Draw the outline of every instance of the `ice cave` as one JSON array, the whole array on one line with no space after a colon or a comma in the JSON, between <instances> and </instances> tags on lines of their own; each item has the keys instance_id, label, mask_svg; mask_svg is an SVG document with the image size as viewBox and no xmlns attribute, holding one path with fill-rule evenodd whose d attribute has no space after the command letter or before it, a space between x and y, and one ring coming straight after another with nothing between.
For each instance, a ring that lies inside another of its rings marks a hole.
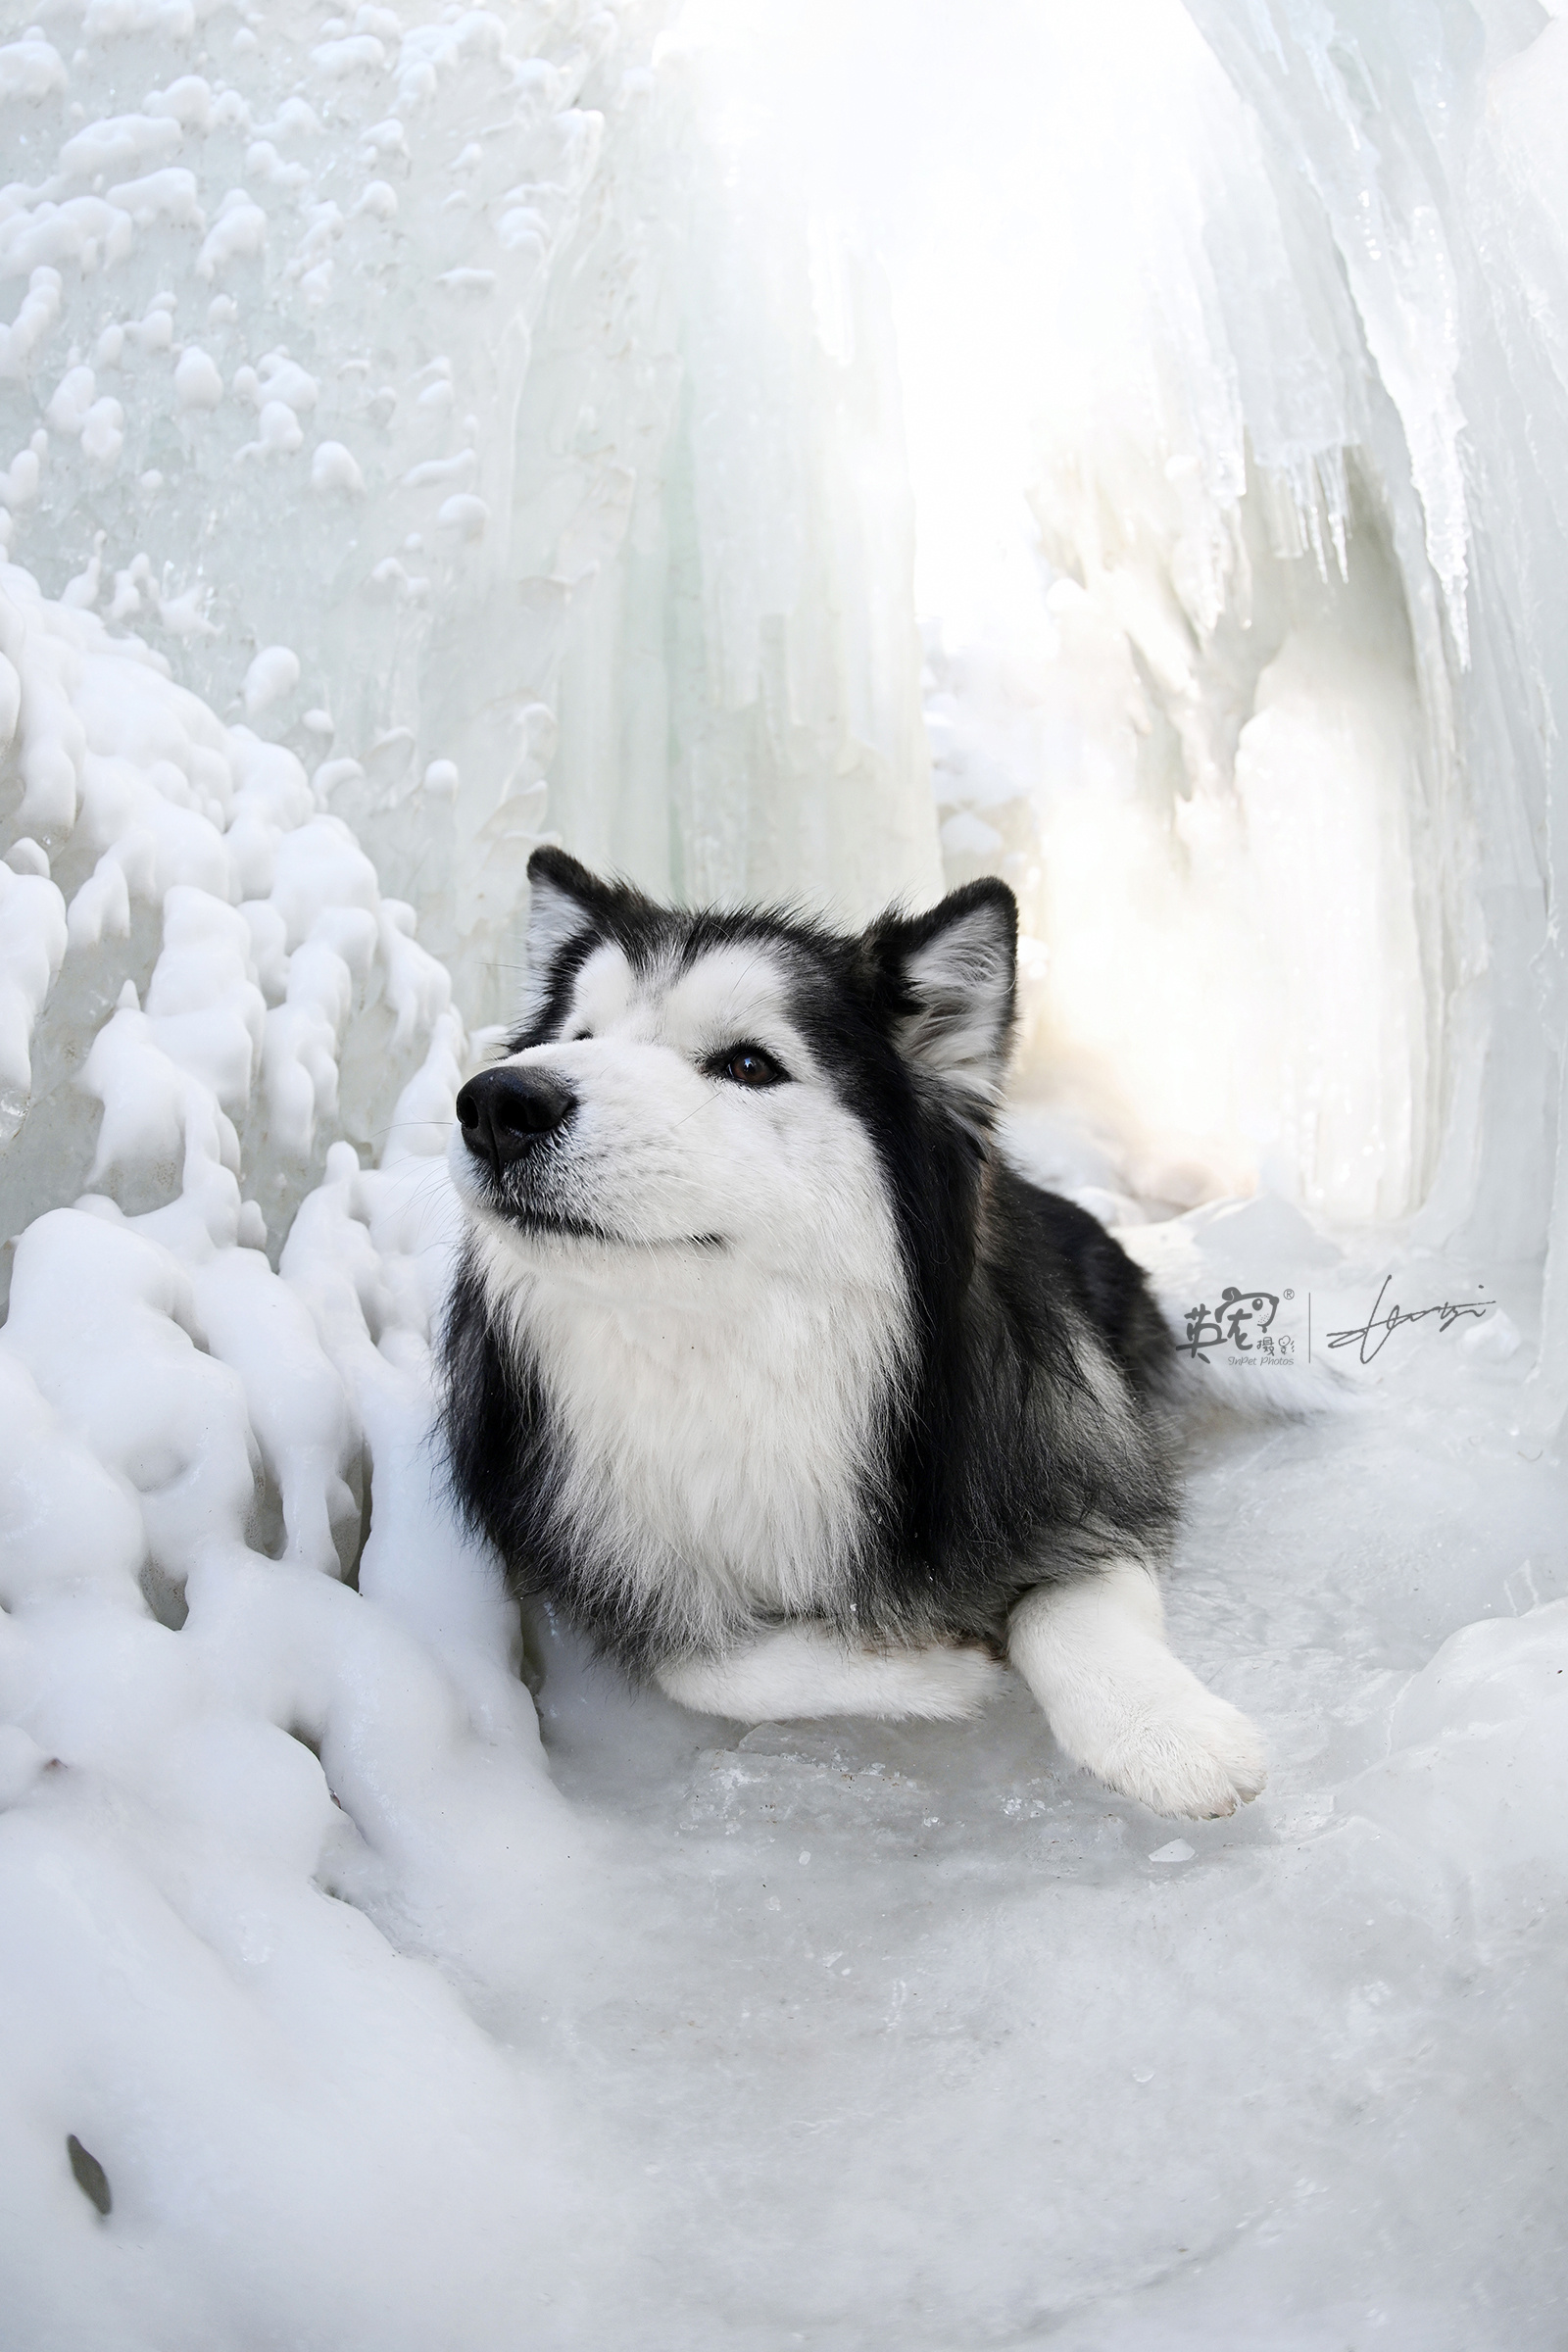
<instances>
[{"instance_id":1,"label":"ice cave","mask_svg":"<svg viewBox=\"0 0 1568 2352\"><path fill-rule=\"evenodd\" d=\"M1546 2352L1568 2340L1563 1967L1568 1951L1568 1188L1560 1150L1568 953L1556 885L1568 833L1568 20L1550 0L9 0L0 51L0 2335L11 2352ZM999 873L1022 906L1023 1027L1005 1131L1016 1163L1102 1219L1159 1286L1196 1403L1169 1613L1193 1665L1266 1729L1269 1788L1233 1819L1171 1825L1069 1764L1022 1689L969 1724L730 1724L623 1688L548 1622L525 1628L434 1471L431 1350L457 1230L445 1155L457 1087L493 1053L522 981L529 853L545 841L684 904L784 899L846 921ZM1268 1298L1269 1351L1239 1355L1224 1298Z\"/></svg>"}]
</instances>

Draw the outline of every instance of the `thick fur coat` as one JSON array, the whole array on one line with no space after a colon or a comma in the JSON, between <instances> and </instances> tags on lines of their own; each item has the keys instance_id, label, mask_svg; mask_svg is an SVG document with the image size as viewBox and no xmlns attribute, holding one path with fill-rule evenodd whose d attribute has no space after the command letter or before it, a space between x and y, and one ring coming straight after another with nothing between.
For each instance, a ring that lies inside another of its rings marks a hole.
<instances>
[{"instance_id":1,"label":"thick fur coat","mask_svg":"<svg viewBox=\"0 0 1568 2352\"><path fill-rule=\"evenodd\" d=\"M1071 1753L1161 1810L1226 1811L1261 1784L1255 1735L1164 1649L1154 1579L1175 1519L1171 1342L1140 1272L1090 1215L1020 1178L993 1145L1015 1007L1015 903L1001 882L976 882L915 918L890 914L854 936L770 910L679 912L544 850L532 859L528 998L505 1058L462 1090L452 1162L470 1221L445 1331L445 1428L456 1494L521 1590L544 1593L609 1654L687 1703L733 1715L969 1713L1012 1663L1024 1671Z\"/></svg>"}]
</instances>

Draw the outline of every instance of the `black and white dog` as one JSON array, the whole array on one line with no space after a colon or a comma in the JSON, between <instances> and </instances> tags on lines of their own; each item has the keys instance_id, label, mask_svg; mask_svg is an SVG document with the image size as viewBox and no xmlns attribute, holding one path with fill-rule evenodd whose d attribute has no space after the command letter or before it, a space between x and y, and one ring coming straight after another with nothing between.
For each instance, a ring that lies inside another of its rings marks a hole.
<instances>
[{"instance_id":1,"label":"black and white dog","mask_svg":"<svg viewBox=\"0 0 1568 2352\"><path fill-rule=\"evenodd\" d=\"M1016 905L1002 882L976 881L913 919L890 913L852 937L775 911L672 911L547 848L532 857L527 1002L507 1056L461 1090L451 1159L469 1224L445 1336L445 1427L457 1498L498 1549L517 1590L544 1593L607 1652L688 1707L744 1721L839 1715L963 1717L981 1707L1012 1665L1025 1678L1067 1754L1157 1812L1226 1815L1264 1784L1263 1749L1249 1720L1204 1688L1165 1645L1157 1575L1174 1524L1172 1346L1140 1271L1089 1214L1021 1179L993 1146L1014 1007Z\"/></svg>"}]
</instances>

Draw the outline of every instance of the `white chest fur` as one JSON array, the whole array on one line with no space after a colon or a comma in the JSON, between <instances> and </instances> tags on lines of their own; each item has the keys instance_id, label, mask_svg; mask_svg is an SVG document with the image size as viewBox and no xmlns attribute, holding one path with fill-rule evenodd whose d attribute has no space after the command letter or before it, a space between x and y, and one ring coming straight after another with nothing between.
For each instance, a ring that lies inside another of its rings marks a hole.
<instances>
[{"instance_id":1,"label":"white chest fur","mask_svg":"<svg viewBox=\"0 0 1568 2352\"><path fill-rule=\"evenodd\" d=\"M605 1284L606 1266L518 1268L510 1251L496 1248L489 1268L496 1291L507 1283L514 1320L537 1366L565 1456L564 1503L585 1550L601 1560L606 1579L649 1592L682 1615L699 1641L751 1612L802 1613L828 1605L860 1539L883 1400L906 1353L906 1314L890 1249L877 1249L856 1276L824 1281L822 1267L764 1273L722 1252L635 1253L618 1296Z\"/></svg>"},{"instance_id":2,"label":"white chest fur","mask_svg":"<svg viewBox=\"0 0 1568 2352\"><path fill-rule=\"evenodd\" d=\"M574 1097L570 1122L514 1178L536 1221L509 1220L472 1186L475 1242L490 1299L538 1368L564 1465L563 1500L583 1561L593 1561L609 1598L646 1596L700 1645L759 1612L804 1613L830 1603L859 1546L887 1390L909 1360L907 1293L891 1202L871 1139L819 1065L794 1009L792 966L764 943L751 942L634 971L618 948L599 947L578 971L563 1037L517 1055L520 1067L547 1071ZM723 1054L745 1045L776 1064L776 1081L743 1086L722 1076Z\"/></svg>"}]
</instances>

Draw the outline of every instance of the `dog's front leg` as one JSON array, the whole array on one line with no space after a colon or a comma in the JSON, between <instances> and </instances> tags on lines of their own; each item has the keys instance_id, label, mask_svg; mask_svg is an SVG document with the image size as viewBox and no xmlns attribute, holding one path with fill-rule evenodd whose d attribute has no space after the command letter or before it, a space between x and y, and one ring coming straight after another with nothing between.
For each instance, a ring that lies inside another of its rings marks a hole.
<instances>
[{"instance_id":1,"label":"dog's front leg","mask_svg":"<svg viewBox=\"0 0 1568 2352\"><path fill-rule=\"evenodd\" d=\"M1198 1818L1227 1815L1259 1792L1267 1773L1262 1740L1249 1719L1205 1688L1166 1645L1162 1601L1152 1574L1140 1561L1122 1558L1065 1584L1037 1586L1011 1612L1008 1656L1030 1686L1063 1750L1112 1788L1162 1814Z\"/></svg>"},{"instance_id":2,"label":"dog's front leg","mask_svg":"<svg viewBox=\"0 0 1568 2352\"><path fill-rule=\"evenodd\" d=\"M825 1623L803 1621L774 1630L720 1655L672 1661L657 1668L655 1678L666 1694L693 1710L751 1723L788 1719L850 1716L957 1720L974 1714L1003 1685L1005 1671L988 1652L974 1645L942 1643L875 1647L849 1643Z\"/></svg>"}]
</instances>

